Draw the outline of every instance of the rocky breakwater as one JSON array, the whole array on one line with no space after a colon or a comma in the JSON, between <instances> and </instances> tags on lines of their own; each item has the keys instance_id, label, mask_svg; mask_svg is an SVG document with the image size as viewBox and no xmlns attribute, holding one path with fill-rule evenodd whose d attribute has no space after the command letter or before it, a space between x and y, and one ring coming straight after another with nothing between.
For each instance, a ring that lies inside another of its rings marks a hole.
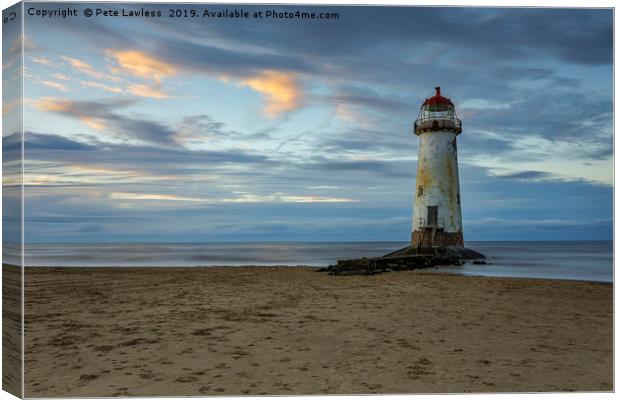
<instances>
[{"instance_id":1,"label":"rocky breakwater","mask_svg":"<svg viewBox=\"0 0 620 400\"><path fill-rule=\"evenodd\" d=\"M362 258L347 260L338 260L337 264L324 268L319 269L318 271L327 272L331 275L370 275L378 273L431 268L439 266L446 266L461 265L465 262L471 261L480 264L486 264L485 255L470 249L458 247L445 247L426 249L421 249L409 246L381 257Z\"/></svg>"}]
</instances>

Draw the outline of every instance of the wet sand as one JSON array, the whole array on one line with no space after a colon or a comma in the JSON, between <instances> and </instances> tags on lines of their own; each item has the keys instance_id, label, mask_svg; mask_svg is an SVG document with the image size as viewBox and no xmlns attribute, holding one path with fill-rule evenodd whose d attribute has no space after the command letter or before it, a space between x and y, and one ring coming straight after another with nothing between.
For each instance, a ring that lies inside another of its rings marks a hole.
<instances>
[{"instance_id":1,"label":"wet sand","mask_svg":"<svg viewBox=\"0 0 620 400\"><path fill-rule=\"evenodd\" d=\"M2 344L3 348L2 357L2 389L18 397L21 397L22 385L22 300L22 279L21 268L11 265L3 264L2 271Z\"/></svg>"},{"instance_id":2,"label":"wet sand","mask_svg":"<svg viewBox=\"0 0 620 400\"><path fill-rule=\"evenodd\" d=\"M26 268L25 396L202 395L510 392L521 391L612 391L612 285L571 281L468 277L420 272L402 272L368 276L335 277L316 272L311 268L242 267L229 268Z\"/></svg>"}]
</instances>

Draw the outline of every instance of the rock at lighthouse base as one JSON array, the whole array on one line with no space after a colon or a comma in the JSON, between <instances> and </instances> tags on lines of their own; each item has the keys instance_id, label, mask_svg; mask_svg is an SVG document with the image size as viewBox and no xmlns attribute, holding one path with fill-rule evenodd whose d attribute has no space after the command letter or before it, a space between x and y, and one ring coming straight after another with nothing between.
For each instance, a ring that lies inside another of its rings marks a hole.
<instances>
[{"instance_id":1,"label":"rock at lighthouse base","mask_svg":"<svg viewBox=\"0 0 620 400\"><path fill-rule=\"evenodd\" d=\"M463 247L450 246L444 247L438 247L426 249L422 248L422 249L412 246L408 246L394 252L386 254L382 258L402 257L407 256L424 255L428 256L428 255L440 257L453 257L463 261L476 260L485 259L484 255L474 250Z\"/></svg>"},{"instance_id":2,"label":"rock at lighthouse base","mask_svg":"<svg viewBox=\"0 0 620 400\"><path fill-rule=\"evenodd\" d=\"M410 246L404 248L380 257L364 258L348 260L339 260L336 265L321 269L321 271L326 271L333 275L370 275L385 272L389 272L430 268L438 266L461 265L466 261L482 260L486 257L482 254L473 250L461 247L441 247L426 249L421 249Z\"/></svg>"}]
</instances>

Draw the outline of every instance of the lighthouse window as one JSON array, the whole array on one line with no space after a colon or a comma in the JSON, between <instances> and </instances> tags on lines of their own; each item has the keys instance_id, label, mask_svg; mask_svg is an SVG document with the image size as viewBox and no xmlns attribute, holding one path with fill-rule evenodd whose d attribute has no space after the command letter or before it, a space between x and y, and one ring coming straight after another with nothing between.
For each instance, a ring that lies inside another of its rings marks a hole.
<instances>
[{"instance_id":1,"label":"lighthouse window","mask_svg":"<svg viewBox=\"0 0 620 400\"><path fill-rule=\"evenodd\" d=\"M418 189L418 196L422 196L423 194L423 188L421 185Z\"/></svg>"},{"instance_id":2,"label":"lighthouse window","mask_svg":"<svg viewBox=\"0 0 620 400\"><path fill-rule=\"evenodd\" d=\"M457 202L460 206L460 193L457 193Z\"/></svg>"}]
</instances>

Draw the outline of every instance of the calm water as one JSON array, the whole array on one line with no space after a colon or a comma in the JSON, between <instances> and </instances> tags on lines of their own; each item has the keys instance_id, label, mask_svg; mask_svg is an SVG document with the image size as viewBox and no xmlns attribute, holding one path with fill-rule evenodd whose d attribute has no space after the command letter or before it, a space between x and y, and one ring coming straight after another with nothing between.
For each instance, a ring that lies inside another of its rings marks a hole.
<instances>
[{"instance_id":1,"label":"calm water","mask_svg":"<svg viewBox=\"0 0 620 400\"><path fill-rule=\"evenodd\" d=\"M356 258L364 256L379 256L406 246L406 242L345 242L341 243L228 243L160 244L26 244L26 265L31 266L202 266L225 265L301 265L324 266L335 263L336 259ZM476 265L468 264L458 267L446 267L436 270L453 272L466 275L570 279L611 282L613 278L613 241L596 242L468 242L467 246L487 255L491 265Z\"/></svg>"}]
</instances>

